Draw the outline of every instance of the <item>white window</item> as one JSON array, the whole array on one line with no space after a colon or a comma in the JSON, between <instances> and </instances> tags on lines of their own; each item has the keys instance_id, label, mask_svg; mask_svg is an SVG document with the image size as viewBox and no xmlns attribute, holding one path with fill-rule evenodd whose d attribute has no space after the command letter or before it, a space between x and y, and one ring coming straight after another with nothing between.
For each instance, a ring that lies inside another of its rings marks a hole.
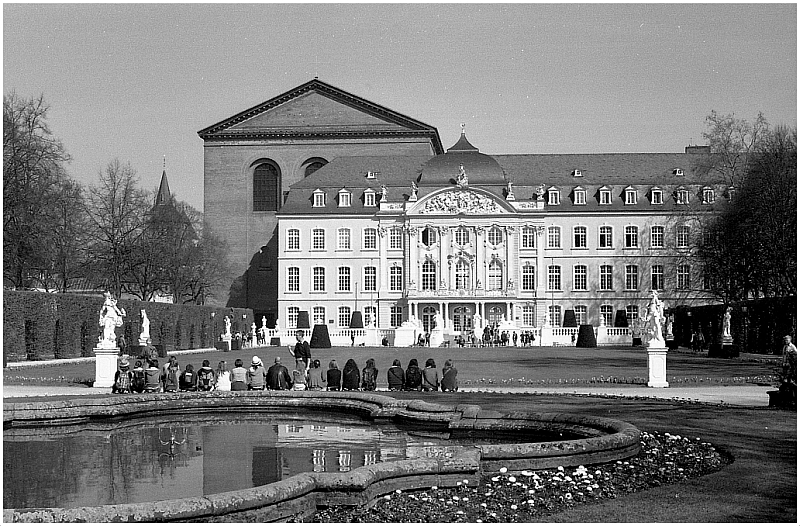
<instances>
[{"instance_id":1,"label":"white window","mask_svg":"<svg viewBox=\"0 0 800 526\"><path fill-rule=\"evenodd\" d=\"M659 249L664 247L664 226L651 226L651 248Z\"/></svg>"},{"instance_id":2,"label":"white window","mask_svg":"<svg viewBox=\"0 0 800 526\"><path fill-rule=\"evenodd\" d=\"M389 249L395 250L403 248L403 233L402 229L398 227L390 228L389 235Z\"/></svg>"},{"instance_id":3,"label":"white window","mask_svg":"<svg viewBox=\"0 0 800 526\"><path fill-rule=\"evenodd\" d=\"M338 267L338 291L343 292L349 292L351 289L351 271L350 267Z\"/></svg>"},{"instance_id":4,"label":"white window","mask_svg":"<svg viewBox=\"0 0 800 526\"><path fill-rule=\"evenodd\" d=\"M313 207L325 207L325 193L320 190L318 190L313 193Z\"/></svg>"},{"instance_id":5,"label":"white window","mask_svg":"<svg viewBox=\"0 0 800 526\"><path fill-rule=\"evenodd\" d=\"M629 188L625 190L625 205L632 205L637 204L637 192L634 188Z\"/></svg>"},{"instance_id":6,"label":"white window","mask_svg":"<svg viewBox=\"0 0 800 526\"><path fill-rule=\"evenodd\" d=\"M326 324L326 311L325 307L321 306L315 306L312 310L312 316L314 325L322 325Z\"/></svg>"},{"instance_id":7,"label":"white window","mask_svg":"<svg viewBox=\"0 0 800 526\"><path fill-rule=\"evenodd\" d=\"M325 233L324 229L318 229L320 228L312 230L312 250L325 250Z\"/></svg>"},{"instance_id":8,"label":"white window","mask_svg":"<svg viewBox=\"0 0 800 526\"><path fill-rule=\"evenodd\" d=\"M488 230L487 239L490 245L495 246L500 245L503 241L503 234L501 229L497 227L493 227Z\"/></svg>"},{"instance_id":9,"label":"white window","mask_svg":"<svg viewBox=\"0 0 800 526\"><path fill-rule=\"evenodd\" d=\"M372 266L368 266L364 268L364 291L377 291L377 276L376 267Z\"/></svg>"},{"instance_id":10,"label":"white window","mask_svg":"<svg viewBox=\"0 0 800 526\"><path fill-rule=\"evenodd\" d=\"M403 310L402 306L395 305L390 307L390 325L394 327L398 327L402 324Z\"/></svg>"},{"instance_id":11,"label":"white window","mask_svg":"<svg viewBox=\"0 0 800 526\"><path fill-rule=\"evenodd\" d=\"M548 266L548 290L556 291L561 290L561 267L557 265Z\"/></svg>"},{"instance_id":12,"label":"white window","mask_svg":"<svg viewBox=\"0 0 800 526\"><path fill-rule=\"evenodd\" d=\"M366 207L372 207L376 206L375 192L370 190L365 192L364 197L364 203Z\"/></svg>"},{"instance_id":13,"label":"white window","mask_svg":"<svg viewBox=\"0 0 800 526\"><path fill-rule=\"evenodd\" d=\"M554 327L560 327L562 323L561 307L557 305L552 305L548 307L548 312L550 321L550 325Z\"/></svg>"},{"instance_id":14,"label":"white window","mask_svg":"<svg viewBox=\"0 0 800 526\"><path fill-rule=\"evenodd\" d=\"M337 230L337 250L351 250L351 240L350 229L346 228L341 228Z\"/></svg>"},{"instance_id":15,"label":"white window","mask_svg":"<svg viewBox=\"0 0 800 526\"><path fill-rule=\"evenodd\" d=\"M607 205L612 203L612 196L611 189L607 188L608 187L604 187L599 190L600 202L601 205Z\"/></svg>"},{"instance_id":16,"label":"white window","mask_svg":"<svg viewBox=\"0 0 800 526\"><path fill-rule=\"evenodd\" d=\"M428 226L422 231L421 238L423 244L427 247L431 247L436 243L437 239L437 233L435 228Z\"/></svg>"},{"instance_id":17,"label":"white window","mask_svg":"<svg viewBox=\"0 0 800 526\"><path fill-rule=\"evenodd\" d=\"M576 320L577 325L583 325L587 324L587 306L583 305L577 305L573 307L573 309L575 314Z\"/></svg>"},{"instance_id":18,"label":"white window","mask_svg":"<svg viewBox=\"0 0 800 526\"><path fill-rule=\"evenodd\" d=\"M634 265L626 265L625 270L625 290L638 290L638 266Z\"/></svg>"},{"instance_id":19,"label":"white window","mask_svg":"<svg viewBox=\"0 0 800 526\"><path fill-rule=\"evenodd\" d=\"M488 270L487 290L503 290L503 277L502 268L499 262L494 259L490 264Z\"/></svg>"},{"instance_id":20,"label":"white window","mask_svg":"<svg viewBox=\"0 0 800 526\"><path fill-rule=\"evenodd\" d=\"M574 169L576 170L573 170L572 175L575 177L582 177L582 171L578 169Z\"/></svg>"},{"instance_id":21,"label":"white window","mask_svg":"<svg viewBox=\"0 0 800 526\"><path fill-rule=\"evenodd\" d=\"M689 204L689 190L682 187L676 191L676 196L677 204Z\"/></svg>"},{"instance_id":22,"label":"white window","mask_svg":"<svg viewBox=\"0 0 800 526\"><path fill-rule=\"evenodd\" d=\"M639 310L638 306L634 305L627 305L626 308L626 315L628 320L629 326L633 326L634 322L638 319L639 315Z\"/></svg>"},{"instance_id":23,"label":"white window","mask_svg":"<svg viewBox=\"0 0 800 526\"><path fill-rule=\"evenodd\" d=\"M573 273L573 289L576 290L583 291L587 290L587 267L584 265L575 265Z\"/></svg>"},{"instance_id":24,"label":"white window","mask_svg":"<svg viewBox=\"0 0 800 526\"><path fill-rule=\"evenodd\" d=\"M299 229L289 229L287 232L287 250L300 250L300 233Z\"/></svg>"},{"instance_id":25,"label":"white window","mask_svg":"<svg viewBox=\"0 0 800 526\"><path fill-rule=\"evenodd\" d=\"M547 244L548 242L547 248L552 249L556 249L561 248L561 231L560 227L556 226L549 226L547 232Z\"/></svg>"},{"instance_id":26,"label":"white window","mask_svg":"<svg viewBox=\"0 0 800 526\"><path fill-rule=\"evenodd\" d=\"M611 226L601 226L599 229L599 248L613 248L613 230Z\"/></svg>"},{"instance_id":27,"label":"white window","mask_svg":"<svg viewBox=\"0 0 800 526\"><path fill-rule=\"evenodd\" d=\"M659 205L663 204L663 193L661 189L657 188L653 188L651 191L651 204L655 205Z\"/></svg>"},{"instance_id":28,"label":"white window","mask_svg":"<svg viewBox=\"0 0 800 526\"><path fill-rule=\"evenodd\" d=\"M677 288L683 290L690 289L690 266L683 264L677 266Z\"/></svg>"},{"instance_id":29,"label":"white window","mask_svg":"<svg viewBox=\"0 0 800 526\"><path fill-rule=\"evenodd\" d=\"M325 267L313 267L313 275L312 292L325 292Z\"/></svg>"},{"instance_id":30,"label":"white window","mask_svg":"<svg viewBox=\"0 0 800 526\"><path fill-rule=\"evenodd\" d=\"M574 189L574 205L586 205L586 193L585 189L579 187Z\"/></svg>"},{"instance_id":31,"label":"white window","mask_svg":"<svg viewBox=\"0 0 800 526\"><path fill-rule=\"evenodd\" d=\"M714 189L710 188L704 188L703 191L703 203L706 204L711 204L715 202L715 193Z\"/></svg>"},{"instance_id":32,"label":"white window","mask_svg":"<svg viewBox=\"0 0 800 526\"><path fill-rule=\"evenodd\" d=\"M339 207L351 207L351 192L344 190L339 191Z\"/></svg>"},{"instance_id":33,"label":"white window","mask_svg":"<svg viewBox=\"0 0 800 526\"><path fill-rule=\"evenodd\" d=\"M651 288L654 290L664 290L664 270L663 265L653 265L651 271Z\"/></svg>"},{"instance_id":34,"label":"white window","mask_svg":"<svg viewBox=\"0 0 800 526\"><path fill-rule=\"evenodd\" d=\"M377 250L377 230L374 228L365 228L363 234L363 250Z\"/></svg>"},{"instance_id":35,"label":"white window","mask_svg":"<svg viewBox=\"0 0 800 526\"><path fill-rule=\"evenodd\" d=\"M287 328L296 328L297 326L299 314L299 307L291 306L287 308Z\"/></svg>"},{"instance_id":36,"label":"white window","mask_svg":"<svg viewBox=\"0 0 800 526\"><path fill-rule=\"evenodd\" d=\"M600 314L603 320L605 326L612 326L613 322L613 317L614 309L612 305L600 305Z\"/></svg>"},{"instance_id":37,"label":"white window","mask_svg":"<svg viewBox=\"0 0 800 526\"><path fill-rule=\"evenodd\" d=\"M338 308L338 326L341 328L348 328L350 324L351 316L351 311L350 307L346 306L342 306Z\"/></svg>"},{"instance_id":38,"label":"white window","mask_svg":"<svg viewBox=\"0 0 800 526\"><path fill-rule=\"evenodd\" d=\"M573 232L574 233L573 240L573 248L579 249L582 248L587 248L587 228L584 226L575 226Z\"/></svg>"},{"instance_id":39,"label":"white window","mask_svg":"<svg viewBox=\"0 0 800 526\"><path fill-rule=\"evenodd\" d=\"M684 176L684 170L680 168L676 168L675 170L674 168L674 174L677 176Z\"/></svg>"},{"instance_id":40,"label":"white window","mask_svg":"<svg viewBox=\"0 0 800 526\"><path fill-rule=\"evenodd\" d=\"M536 237L535 230L530 227L523 227L522 232L522 249L534 249L536 246L535 241Z\"/></svg>"},{"instance_id":41,"label":"white window","mask_svg":"<svg viewBox=\"0 0 800 526\"><path fill-rule=\"evenodd\" d=\"M401 291L403 287L403 276L402 267L394 266L389 269L390 271L389 277L390 279L390 291Z\"/></svg>"},{"instance_id":42,"label":"white window","mask_svg":"<svg viewBox=\"0 0 800 526\"><path fill-rule=\"evenodd\" d=\"M436 290L436 264L432 261L428 260L423 263L421 271L422 271L422 278L421 282L422 286L422 290Z\"/></svg>"},{"instance_id":43,"label":"white window","mask_svg":"<svg viewBox=\"0 0 800 526\"><path fill-rule=\"evenodd\" d=\"M529 263L526 263L522 268L522 290L527 291L531 291L535 290L535 267Z\"/></svg>"},{"instance_id":44,"label":"white window","mask_svg":"<svg viewBox=\"0 0 800 526\"><path fill-rule=\"evenodd\" d=\"M528 326L533 326L535 322L535 307L530 305L524 305L522 308L522 317L523 325Z\"/></svg>"},{"instance_id":45,"label":"white window","mask_svg":"<svg viewBox=\"0 0 800 526\"><path fill-rule=\"evenodd\" d=\"M600 265L600 290L613 290L613 266L609 265Z\"/></svg>"},{"instance_id":46,"label":"white window","mask_svg":"<svg viewBox=\"0 0 800 526\"><path fill-rule=\"evenodd\" d=\"M550 189L548 192L548 204L551 205L559 205L560 203L560 191L557 189Z\"/></svg>"},{"instance_id":47,"label":"white window","mask_svg":"<svg viewBox=\"0 0 800 526\"><path fill-rule=\"evenodd\" d=\"M625 226L625 248L638 248L638 226Z\"/></svg>"},{"instance_id":48,"label":"white window","mask_svg":"<svg viewBox=\"0 0 800 526\"><path fill-rule=\"evenodd\" d=\"M300 292L300 271L299 267L289 267L287 275L287 292Z\"/></svg>"},{"instance_id":49,"label":"white window","mask_svg":"<svg viewBox=\"0 0 800 526\"><path fill-rule=\"evenodd\" d=\"M380 172L371 171L367 171L365 177L368 179L375 179L376 177Z\"/></svg>"},{"instance_id":50,"label":"white window","mask_svg":"<svg viewBox=\"0 0 800 526\"><path fill-rule=\"evenodd\" d=\"M377 310L375 306L368 306L370 305L364 307L364 322L367 327L373 325L377 326Z\"/></svg>"},{"instance_id":51,"label":"white window","mask_svg":"<svg viewBox=\"0 0 800 526\"><path fill-rule=\"evenodd\" d=\"M676 230L676 246L679 248L689 248L690 231L690 227L686 225L679 225Z\"/></svg>"},{"instance_id":52,"label":"white window","mask_svg":"<svg viewBox=\"0 0 800 526\"><path fill-rule=\"evenodd\" d=\"M465 246L469 244L469 232L466 228L460 227L455 230L455 241L457 245L461 246Z\"/></svg>"},{"instance_id":53,"label":"white window","mask_svg":"<svg viewBox=\"0 0 800 526\"><path fill-rule=\"evenodd\" d=\"M471 284L470 277L470 271L469 264L465 261L460 259L456 265L456 289L469 289Z\"/></svg>"}]
</instances>

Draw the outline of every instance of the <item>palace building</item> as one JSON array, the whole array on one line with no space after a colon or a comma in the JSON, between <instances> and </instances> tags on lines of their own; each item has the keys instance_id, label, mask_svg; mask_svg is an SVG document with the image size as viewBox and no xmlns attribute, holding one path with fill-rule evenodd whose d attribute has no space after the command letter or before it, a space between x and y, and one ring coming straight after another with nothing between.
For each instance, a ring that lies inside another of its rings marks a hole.
<instances>
[{"instance_id":1,"label":"palace building","mask_svg":"<svg viewBox=\"0 0 800 526\"><path fill-rule=\"evenodd\" d=\"M435 128L314 79L306 84L199 132L205 143L205 217L212 230L227 239L236 278L224 295L230 306L253 308L257 318L279 319L281 328L295 327L300 311L308 312L312 323L339 329L349 327L353 311L363 312L365 324L390 329L416 317L428 331L439 314L448 334L469 332L475 322L501 323L521 329L561 325L565 311L573 310L578 324L613 325L616 312L624 310L629 321L637 319L653 289L669 307L712 302L692 248L700 235L697 217L714 212L715 204L733 193L709 167L707 146L687 147L684 153L564 154L484 154L469 141L463 127L460 139L445 151Z\"/></svg>"}]
</instances>

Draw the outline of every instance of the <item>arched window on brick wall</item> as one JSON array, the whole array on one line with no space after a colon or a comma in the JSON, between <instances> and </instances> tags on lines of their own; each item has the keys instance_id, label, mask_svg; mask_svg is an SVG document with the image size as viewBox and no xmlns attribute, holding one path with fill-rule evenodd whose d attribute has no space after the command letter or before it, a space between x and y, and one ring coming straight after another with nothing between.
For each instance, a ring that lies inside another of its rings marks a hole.
<instances>
[{"instance_id":1,"label":"arched window on brick wall","mask_svg":"<svg viewBox=\"0 0 800 526\"><path fill-rule=\"evenodd\" d=\"M303 177L307 177L309 176L319 169L328 164L328 161L322 158L314 157L307 160L303 163Z\"/></svg>"},{"instance_id":2,"label":"arched window on brick wall","mask_svg":"<svg viewBox=\"0 0 800 526\"><path fill-rule=\"evenodd\" d=\"M253 180L253 211L277 211L280 206L280 182L281 176L280 169L277 164L270 160L261 160L254 163Z\"/></svg>"}]
</instances>

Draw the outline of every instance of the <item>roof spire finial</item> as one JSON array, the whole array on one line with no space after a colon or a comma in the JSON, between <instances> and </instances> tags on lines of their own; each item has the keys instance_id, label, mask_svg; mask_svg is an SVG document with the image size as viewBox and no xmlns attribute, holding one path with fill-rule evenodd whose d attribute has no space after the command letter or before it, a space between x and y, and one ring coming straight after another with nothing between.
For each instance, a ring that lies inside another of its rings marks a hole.
<instances>
[{"instance_id":1,"label":"roof spire finial","mask_svg":"<svg viewBox=\"0 0 800 526\"><path fill-rule=\"evenodd\" d=\"M166 155L163 155L163 169L165 172L166 166Z\"/></svg>"},{"instance_id":2,"label":"roof spire finial","mask_svg":"<svg viewBox=\"0 0 800 526\"><path fill-rule=\"evenodd\" d=\"M461 134L464 135L465 135L465 131L466 123L461 122L463 123L460 124L461 128Z\"/></svg>"}]
</instances>

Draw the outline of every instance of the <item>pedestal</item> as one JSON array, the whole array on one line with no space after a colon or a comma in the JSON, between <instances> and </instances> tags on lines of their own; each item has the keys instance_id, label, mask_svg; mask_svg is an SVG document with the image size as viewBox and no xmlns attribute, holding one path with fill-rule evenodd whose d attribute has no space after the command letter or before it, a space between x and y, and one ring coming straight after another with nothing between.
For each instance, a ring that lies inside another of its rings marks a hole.
<instances>
[{"instance_id":1,"label":"pedestal","mask_svg":"<svg viewBox=\"0 0 800 526\"><path fill-rule=\"evenodd\" d=\"M441 346L444 341L444 331L438 328L434 328L430 334L430 348L437 348Z\"/></svg>"},{"instance_id":2,"label":"pedestal","mask_svg":"<svg viewBox=\"0 0 800 526\"><path fill-rule=\"evenodd\" d=\"M380 346L380 341L378 328L370 327L365 330L365 345L371 347Z\"/></svg>"},{"instance_id":3,"label":"pedestal","mask_svg":"<svg viewBox=\"0 0 800 526\"><path fill-rule=\"evenodd\" d=\"M402 326L395 329L394 347L410 347L416 344L416 327L404 327Z\"/></svg>"},{"instance_id":4,"label":"pedestal","mask_svg":"<svg viewBox=\"0 0 800 526\"><path fill-rule=\"evenodd\" d=\"M104 348L94 347L95 363L95 380L92 387L109 388L113 386L115 376L117 369L117 362L119 350L117 347L109 348Z\"/></svg>"},{"instance_id":5,"label":"pedestal","mask_svg":"<svg viewBox=\"0 0 800 526\"><path fill-rule=\"evenodd\" d=\"M650 347L647 349L648 355L648 368L649 376L648 387L669 387L667 380L667 353L668 351L666 347Z\"/></svg>"}]
</instances>

